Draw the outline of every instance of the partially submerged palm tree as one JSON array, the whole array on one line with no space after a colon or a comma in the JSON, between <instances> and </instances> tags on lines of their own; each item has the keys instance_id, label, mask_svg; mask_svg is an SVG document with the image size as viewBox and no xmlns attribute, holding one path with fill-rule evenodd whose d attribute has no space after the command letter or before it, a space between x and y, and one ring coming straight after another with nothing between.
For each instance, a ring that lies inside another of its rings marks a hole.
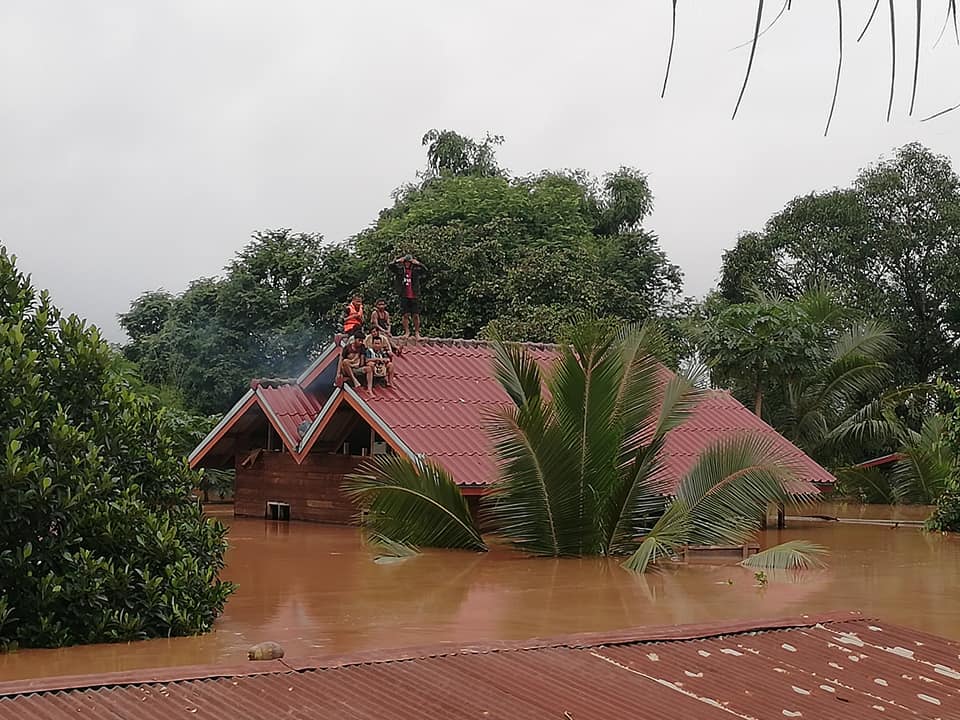
<instances>
[{"instance_id":1,"label":"partially submerged palm tree","mask_svg":"<svg viewBox=\"0 0 960 720\"><path fill-rule=\"evenodd\" d=\"M500 476L483 500L483 513L496 534L530 554L549 556L615 555L627 557L626 568L642 572L658 559L677 555L684 546L695 544L742 544L755 534L769 503L788 501L787 485L795 476L794 467L767 442L750 437L731 438L705 451L677 488L670 487L662 456L666 434L687 418L701 396L690 380L667 373L655 359L659 335L650 327L631 327L619 333L606 332L597 322L585 321L573 330L571 340L547 375L521 346L494 342L494 372L512 404L491 417L490 435L501 465ZM346 481L345 489L364 507L364 524L377 540L400 545L485 548L478 527L451 477L435 465L396 458L373 459ZM781 567L799 567L814 564L818 550L794 544L768 556Z\"/></svg>"},{"instance_id":2,"label":"partially submerged palm tree","mask_svg":"<svg viewBox=\"0 0 960 720\"><path fill-rule=\"evenodd\" d=\"M837 473L843 491L866 502L893 504L907 503L934 504L941 495L950 488L959 461L946 438L947 419L942 415L932 415L925 418L920 429L916 431L904 425L900 425L897 436L899 449L888 467L853 467L841 468Z\"/></svg>"}]
</instances>

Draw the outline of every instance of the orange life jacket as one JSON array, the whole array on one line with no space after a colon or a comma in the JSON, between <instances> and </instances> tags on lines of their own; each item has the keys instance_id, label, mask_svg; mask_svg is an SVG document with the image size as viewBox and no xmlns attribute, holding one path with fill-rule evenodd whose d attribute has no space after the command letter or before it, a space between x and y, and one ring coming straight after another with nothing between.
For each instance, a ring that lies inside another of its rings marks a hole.
<instances>
[{"instance_id":1,"label":"orange life jacket","mask_svg":"<svg viewBox=\"0 0 960 720\"><path fill-rule=\"evenodd\" d=\"M361 326L363 322L364 312L362 303L357 307L351 302L347 307L347 311L346 318L344 322L344 332L349 332L354 329Z\"/></svg>"}]
</instances>

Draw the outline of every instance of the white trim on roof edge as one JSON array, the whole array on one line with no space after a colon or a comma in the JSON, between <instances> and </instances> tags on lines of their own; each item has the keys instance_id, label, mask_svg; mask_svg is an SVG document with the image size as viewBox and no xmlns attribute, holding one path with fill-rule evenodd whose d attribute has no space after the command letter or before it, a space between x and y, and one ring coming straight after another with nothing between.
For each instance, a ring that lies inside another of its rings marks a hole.
<instances>
[{"instance_id":1,"label":"white trim on roof edge","mask_svg":"<svg viewBox=\"0 0 960 720\"><path fill-rule=\"evenodd\" d=\"M278 432L288 442L287 447L289 452L296 453L297 444L283 426L275 412L261 392L259 385L255 392L258 402L261 407L270 417L271 423Z\"/></svg>"},{"instance_id":2,"label":"white trim on roof edge","mask_svg":"<svg viewBox=\"0 0 960 720\"><path fill-rule=\"evenodd\" d=\"M393 441L407 455L410 460L416 461L418 456L405 444L395 432L360 396L353 388L344 383L343 390L348 396L358 403L363 410L368 413L375 422L378 430L383 435Z\"/></svg>"},{"instance_id":3,"label":"white trim on roof edge","mask_svg":"<svg viewBox=\"0 0 960 720\"><path fill-rule=\"evenodd\" d=\"M297 454L301 453L310 441L318 426L328 413L342 391L340 387L335 387L333 392L327 400L315 419L311 424L306 433L302 436L299 444L296 450Z\"/></svg>"},{"instance_id":4,"label":"white trim on roof edge","mask_svg":"<svg viewBox=\"0 0 960 720\"><path fill-rule=\"evenodd\" d=\"M217 424L188 456L188 462L192 464L193 460L202 452L207 444L227 425L254 394L253 388L247 390L247 391L233 407L224 416Z\"/></svg>"},{"instance_id":5,"label":"white trim on roof edge","mask_svg":"<svg viewBox=\"0 0 960 720\"><path fill-rule=\"evenodd\" d=\"M304 382L316 368L320 366L329 356L337 350L338 346L336 343L331 342L311 364L297 378L297 384L302 386Z\"/></svg>"}]
</instances>

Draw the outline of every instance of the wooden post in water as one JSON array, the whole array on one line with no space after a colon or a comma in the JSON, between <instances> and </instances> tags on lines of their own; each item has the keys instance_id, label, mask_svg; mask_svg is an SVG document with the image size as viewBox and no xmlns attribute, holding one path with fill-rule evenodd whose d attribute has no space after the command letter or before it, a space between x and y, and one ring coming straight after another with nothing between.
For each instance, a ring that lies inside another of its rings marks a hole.
<instances>
[{"instance_id":1,"label":"wooden post in water","mask_svg":"<svg viewBox=\"0 0 960 720\"><path fill-rule=\"evenodd\" d=\"M777 529L785 529L785 508L783 503L777 503Z\"/></svg>"}]
</instances>

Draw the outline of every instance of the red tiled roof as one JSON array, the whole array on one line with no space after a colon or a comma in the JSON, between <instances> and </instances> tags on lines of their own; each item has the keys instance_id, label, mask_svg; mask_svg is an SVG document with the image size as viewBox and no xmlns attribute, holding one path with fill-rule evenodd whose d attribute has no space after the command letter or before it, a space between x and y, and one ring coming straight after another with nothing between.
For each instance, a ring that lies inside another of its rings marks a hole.
<instances>
[{"instance_id":1,"label":"red tiled roof","mask_svg":"<svg viewBox=\"0 0 960 720\"><path fill-rule=\"evenodd\" d=\"M701 452L708 446L726 438L737 435L751 435L764 437L775 443L782 456L796 468L798 477L804 482L792 483L788 490L796 495L810 492L809 483L825 484L836 482L833 476L756 415L725 391L710 391L698 404L691 416L682 424L667 435L664 450L672 475L679 478L692 468Z\"/></svg>"},{"instance_id":2,"label":"red tiled roof","mask_svg":"<svg viewBox=\"0 0 960 720\"><path fill-rule=\"evenodd\" d=\"M377 389L376 396L366 402L415 454L421 454L441 464L461 486L485 486L496 478L496 459L485 429L490 411L510 406L510 400L492 374L492 350L482 343L425 342L407 347L396 365L396 387L391 389ZM741 433L764 435L796 466L800 480L788 489L796 494L815 493L817 489L810 483L833 483L834 477L726 392L715 391L708 394L685 423L669 433L664 451L666 479L674 486L691 467L700 453L717 440ZM530 353L546 368L556 360L558 352L549 346L531 346ZM664 382L670 372L663 368Z\"/></svg>"},{"instance_id":3,"label":"red tiled roof","mask_svg":"<svg viewBox=\"0 0 960 720\"><path fill-rule=\"evenodd\" d=\"M305 717L354 719L480 717L516 720L605 720L616 718L778 719L960 718L960 643L844 613L816 618L717 625L673 626L464 647L451 645L297 661L288 659L221 668L213 666L0 684L0 718L56 720L79 717L119 717L142 720L176 717L244 718Z\"/></svg>"},{"instance_id":4,"label":"red tiled roof","mask_svg":"<svg viewBox=\"0 0 960 720\"><path fill-rule=\"evenodd\" d=\"M496 459L486 431L489 416L499 408L509 407L511 402L492 374L492 349L483 342L428 340L408 345L396 363L396 384L392 389L378 388L374 398L360 397L410 451L436 461L449 472L460 486L479 490L493 482L497 475ZM834 483L834 477L726 392L710 391L685 423L668 434L664 452L666 481L674 487L704 449L720 439L743 433L767 437L796 468L799 479L788 488L795 494L816 494L815 484ZM298 426L305 421L314 421L323 408L321 400L305 390L338 355L328 350L296 381L278 385L254 380L257 402L275 418L274 422L290 437L285 442L297 458ZM527 344L527 350L547 371L560 354L556 346ZM218 441L213 431L191 457L200 456L205 443ZM666 383L672 374L665 367L661 369L661 381Z\"/></svg>"},{"instance_id":5,"label":"red tiled roof","mask_svg":"<svg viewBox=\"0 0 960 720\"><path fill-rule=\"evenodd\" d=\"M299 425L305 421L312 422L322 409L322 402L310 394L305 393L299 385L293 384L281 384L273 386L260 384L256 388L257 395L266 407L272 413L283 429L295 443L299 442L301 436L298 430Z\"/></svg>"}]
</instances>

